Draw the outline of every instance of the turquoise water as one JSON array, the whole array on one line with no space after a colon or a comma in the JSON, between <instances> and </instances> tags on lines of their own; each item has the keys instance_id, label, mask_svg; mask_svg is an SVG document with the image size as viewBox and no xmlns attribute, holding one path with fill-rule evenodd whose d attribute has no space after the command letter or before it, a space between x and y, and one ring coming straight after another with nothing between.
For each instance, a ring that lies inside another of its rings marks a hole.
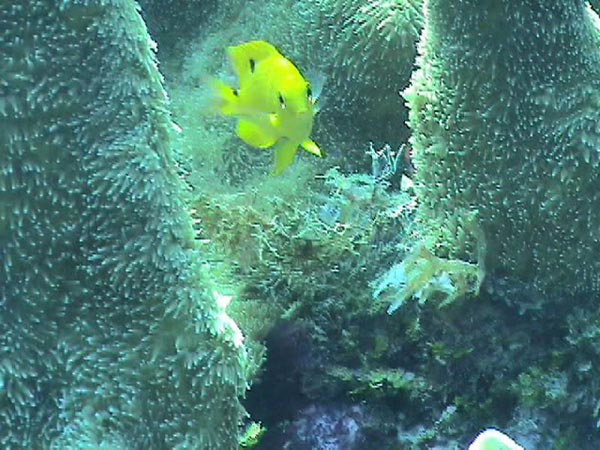
<instances>
[{"instance_id":1,"label":"turquoise water","mask_svg":"<svg viewBox=\"0 0 600 450\"><path fill-rule=\"evenodd\" d=\"M600 100L600 25L595 2L524 0L342 0L188 1L157 0L63 1L34 0L28 3L0 2L0 443L2 449L260 449L264 450L507 449L598 449L598 298ZM277 49L276 57L251 52L232 59L232 48L251 41L266 41ZM280 148L299 142L291 164L280 175L273 175ZM472 443L481 430L499 429L522 446L491 432L486 443ZM215 79L226 83L226 91L214 92Z\"/></svg>"}]
</instances>

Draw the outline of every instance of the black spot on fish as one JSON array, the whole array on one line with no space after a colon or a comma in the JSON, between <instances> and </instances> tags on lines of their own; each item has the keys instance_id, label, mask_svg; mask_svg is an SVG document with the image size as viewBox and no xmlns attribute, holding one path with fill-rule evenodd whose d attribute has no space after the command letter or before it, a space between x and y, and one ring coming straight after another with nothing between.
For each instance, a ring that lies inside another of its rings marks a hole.
<instances>
[{"instance_id":1,"label":"black spot on fish","mask_svg":"<svg viewBox=\"0 0 600 450\"><path fill-rule=\"evenodd\" d=\"M312 100L312 90L310 86L308 86L307 89L307 98L310 100Z\"/></svg>"},{"instance_id":2,"label":"black spot on fish","mask_svg":"<svg viewBox=\"0 0 600 450\"><path fill-rule=\"evenodd\" d=\"M255 69L255 67L256 63L254 59L251 58L249 61L250 67L251 72L254 73Z\"/></svg>"},{"instance_id":3,"label":"black spot on fish","mask_svg":"<svg viewBox=\"0 0 600 450\"><path fill-rule=\"evenodd\" d=\"M233 88L232 87L232 91L233 95L237 97L238 95L239 97L239 93L237 89Z\"/></svg>"},{"instance_id":4,"label":"black spot on fish","mask_svg":"<svg viewBox=\"0 0 600 450\"><path fill-rule=\"evenodd\" d=\"M283 97L281 93L280 94L279 92L278 97L280 104L281 108L284 109L286 108L286 103L284 98Z\"/></svg>"}]
</instances>

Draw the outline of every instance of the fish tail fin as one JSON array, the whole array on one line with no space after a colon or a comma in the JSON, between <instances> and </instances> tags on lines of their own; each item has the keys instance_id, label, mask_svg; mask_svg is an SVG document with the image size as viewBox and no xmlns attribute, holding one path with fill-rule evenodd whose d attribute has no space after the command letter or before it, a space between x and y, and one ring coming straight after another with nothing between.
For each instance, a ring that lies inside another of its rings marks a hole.
<instances>
[{"instance_id":1,"label":"fish tail fin","mask_svg":"<svg viewBox=\"0 0 600 450\"><path fill-rule=\"evenodd\" d=\"M210 80L211 97L208 104L208 108L210 112L216 112L228 116L236 114L238 102L238 91L222 81L217 79Z\"/></svg>"}]
</instances>

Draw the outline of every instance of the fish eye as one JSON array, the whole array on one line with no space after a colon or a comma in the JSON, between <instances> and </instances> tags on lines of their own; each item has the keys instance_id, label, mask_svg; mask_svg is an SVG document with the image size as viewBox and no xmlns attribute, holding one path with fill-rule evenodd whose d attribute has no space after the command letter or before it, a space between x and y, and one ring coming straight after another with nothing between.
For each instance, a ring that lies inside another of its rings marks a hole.
<instances>
[{"instance_id":1,"label":"fish eye","mask_svg":"<svg viewBox=\"0 0 600 450\"><path fill-rule=\"evenodd\" d=\"M255 67L256 63L254 59L251 58L249 61L250 67L251 72L254 73L255 69Z\"/></svg>"},{"instance_id":2,"label":"fish eye","mask_svg":"<svg viewBox=\"0 0 600 450\"><path fill-rule=\"evenodd\" d=\"M280 92L278 95L279 102L282 109L284 109L286 108L286 104L285 100Z\"/></svg>"}]
</instances>

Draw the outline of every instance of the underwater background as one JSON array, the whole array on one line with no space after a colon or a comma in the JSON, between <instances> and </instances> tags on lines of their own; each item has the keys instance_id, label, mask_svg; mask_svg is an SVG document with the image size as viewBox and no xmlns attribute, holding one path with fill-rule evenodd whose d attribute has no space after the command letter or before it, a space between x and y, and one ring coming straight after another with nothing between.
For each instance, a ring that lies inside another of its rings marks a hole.
<instances>
[{"instance_id":1,"label":"underwater background","mask_svg":"<svg viewBox=\"0 0 600 450\"><path fill-rule=\"evenodd\" d=\"M65 0L0 1L0 449L394 450L399 449L600 449L600 45L600 3L575 0ZM227 49L252 41L268 41L313 85L323 84L309 135L327 157L319 158L301 150L284 172L273 176L273 149L248 145L236 124L249 113L227 118L215 105L214 79L264 99L282 93L246 88L231 68ZM521 445L498 438L468 446L481 431L498 428Z\"/></svg>"}]
</instances>

